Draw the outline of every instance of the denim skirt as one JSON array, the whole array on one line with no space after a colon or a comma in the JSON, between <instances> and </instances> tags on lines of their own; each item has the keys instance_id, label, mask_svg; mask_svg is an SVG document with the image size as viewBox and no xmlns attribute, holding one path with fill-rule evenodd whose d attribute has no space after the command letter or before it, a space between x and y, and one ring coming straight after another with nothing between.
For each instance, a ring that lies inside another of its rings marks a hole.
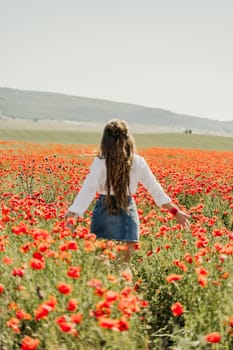
<instances>
[{"instance_id":1,"label":"denim skirt","mask_svg":"<svg viewBox=\"0 0 233 350\"><path fill-rule=\"evenodd\" d=\"M119 215L108 214L105 201L107 196L103 195L100 195L96 202L92 215L91 224L91 233L94 233L98 238L112 240L131 242L138 242L139 240L140 229L139 228L139 219L136 205L134 199L130 196L128 196L128 211L121 209ZM115 198L114 196L111 196L111 200L114 202Z\"/></svg>"}]
</instances>

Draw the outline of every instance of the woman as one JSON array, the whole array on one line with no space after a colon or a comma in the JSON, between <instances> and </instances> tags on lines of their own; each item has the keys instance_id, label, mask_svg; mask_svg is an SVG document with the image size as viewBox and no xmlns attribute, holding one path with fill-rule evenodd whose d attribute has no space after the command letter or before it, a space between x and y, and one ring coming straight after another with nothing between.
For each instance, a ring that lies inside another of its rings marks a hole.
<instances>
[{"instance_id":1,"label":"woman","mask_svg":"<svg viewBox=\"0 0 233 350\"><path fill-rule=\"evenodd\" d=\"M135 194L139 181L146 187L158 206L165 208L174 215L178 223L187 229L189 228L188 215L175 206L169 197L155 178L144 158L135 153L134 139L130 133L126 121L115 119L108 122L104 129L101 142L99 156L95 158L90 168L90 171L85 180L82 187L65 216L66 219L77 216L81 216L89 206L98 191L99 197L96 202L93 212L91 223L91 232L96 234L97 238L112 240L122 241L129 247L125 255L124 260L127 264L130 260L131 251L135 243L139 241L139 220L136 206L132 194Z\"/></svg>"}]
</instances>

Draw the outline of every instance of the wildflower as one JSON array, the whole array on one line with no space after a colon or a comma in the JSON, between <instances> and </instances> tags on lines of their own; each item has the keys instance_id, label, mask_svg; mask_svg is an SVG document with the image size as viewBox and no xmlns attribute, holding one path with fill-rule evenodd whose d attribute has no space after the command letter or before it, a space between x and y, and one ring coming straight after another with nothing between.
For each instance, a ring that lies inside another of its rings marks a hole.
<instances>
[{"instance_id":1,"label":"wildflower","mask_svg":"<svg viewBox=\"0 0 233 350\"><path fill-rule=\"evenodd\" d=\"M78 250L78 245L76 241L70 241L68 242L67 243L67 249L72 250Z\"/></svg>"},{"instance_id":2,"label":"wildflower","mask_svg":"<svg viewBox=\"0 0 233 350\"><path fill-rule=\"evenodd\" d=\"M181 270L186 271L188 270L187 266L181 261L177 259L173 261L173 264L181 269Z\"/></svg>"},{"instance_id":3,"label":"wildflower","mask_svg":"<svg viewBox=\"0 0 233 350\"><path fill-rule=\"evenodd\" d=\"M184 310L182 304L178 302L174 303L171 307L171 310L174 316L179 316L184 313Z\"/></svg>"},{"instance_id":4,"label":"wildflower","mask_svg":"<svg viewBox=\"0 0 233 350\"><path fill-rule=\"evenodd\" d=\"M74 278L78 278L80 277L80 273L82 269L80 266L69 266L69 268L67 274L69 277Z\"/></svg>"},{"instance_id":5,"label":"wildflower","mask_svg":"<svg viewBox=\"0 0 233 350\"><path fill-rule=\"evenodd\" d=\"M99 326L103 328L106 328L111 329L115 327L116 327L116 320L110 319L106 317L103 316L99 318Z\"/></svg>"},{"instance_id":6,"label":"wildflower","mask_svg":"<svg viewBox=\"0 0 233 350\"><path fill-rule=\"evenodd\" d=\"M114 302L116 301L118 297L118 293L110 290L105 293L105 298L107 302Z\"/></svg>"},{"instance_id":7,"label":"wildflower","mask_svg":"<svg viewBox=\"0 0 233 350\"><path fill-rule=\"evenodd\" d=\"M129 329L129 325L127 321L126 320L122 318L123 319L118 320L116 326L117 329L122 332L123 331L127 331Z\"/></svg>"},{"instance_id":8,"label":"wildflower","mask_svg":"<svg viewBox=\"0 0 233 350\"><path fill-rule=\"evenodd\" d=\"M208 271L202 267L197 267L195 270L198 275L202 275L203 276L208 275Z\"/></svg>"},{"instance_id":9,"label":"wildflower","mask_svg":"<svg viewBox=\"0 0 233 350\"><path fill-rule=\"evenodd\" d=\"M4 285L0 283L0 294L4 292Z\"/></svg>"},{"instance_id":10,"label":"wildflower","mask_svg":"<svg viewBox=\"0 0 233 350\"><path fill-rule=\"evenodd\" d=\"M47 317L48 314L55 308L57 301L55 297L51 296L48 300L38 306L37 310L34 311L35 315L35 319L38 320Z\"/></svg>"},{"instance_id":11,"label":"wildflower","mask_svg":"<svg viewBox=\"0 0 233 350\"><path fill-rule=\"evenodd\" d=\"M44 318L46 318L51 310L51 307L45 304L40 304L42 305L39 305L37 310L34 311L35 315L35 319L38 320Z\"/></svg>"},{"instance_id":12,"label":"wildflower","mask_svg":"<svg viewBox=\"0 0 233 350\"><path fill-rule=\"evenodd\" d=\"M14 268L12 271L12 275L15 276L23 277L25 273L25 271L21 268Z\"/></svg>"},{"instance_id":13,"label":"wildflower","mask_svg":"<svg viewBox=\"0 0 233 350\"><path fill-rule=\"evenodd\" d=\"M91 279L93 280L88 281L87 285L94 288L101 288L102 286L102 282L100 280L96 279Z\"/></svg>"},{"instance_id":14,"label":"wildflower","mask_svg":"<svg viewBox=\"0 0 233 350\"><path fill-rule=\"evenodd\" d=\"M203 275L199 275L198 278L198 282L201 287L205 287L207 284L207 280Z\"/></svg>"},{"instance_id":15,"label":"wildflower","mask_svg":"<svg viewBox=\"0 0 233 350\"><path fill-rule=\"evenodd\" d=\"M4 256L2 259L3 263L7 265L12 265L13 261L12 259L7 256Z\"/></svg>"},{"instance_id":16,"label":"wildflower","mask_svg":"<svg viewBox=\"0 0 233 350\"><path fill-rule=\"evenodd\" d=\"M233 326L233 317L232 315L229 319L229 323L232 328Z\"/></svg>"},{"instance_id":17,"label":"wildflower","mask_svg":"<svg viewBox=\"0 0 233 350\"><path fill-rule=\"evenodd\" d=\"M127 270L122 271L121 275L127 282L131 282L133 277L131 272L130 269L125 269Z\"/></svg>"},{"instance_id":18,"label":"wildflower","mask_svg":"<svg viewBox=\"0 0 233 350\"><path fill-rule=\"evenodd\" d=\"M25 336L22 340L21 344L21 348L19 349L24 350L33 350L37 349L37 348L39 345L39 339L34 339L29 336Z\"/></svg>"},{"instance_id":19,"label":"wildflower","mask_svg":"<svg viewBox=\"0 0 233 350\"><path fill-rule=\"evenodd\" d=\"M57 303L57 299L53 296L48 297L50 298L44 303L49 306L50 306L52 310L54 309Z\"/></svg>"},{"instance_id":20,"label":"wildflower","mask_svg":"<svg viewBox=\"0 0 233 350\"><path fill-rule=\"evenodd\" d=\"M78 302L75 298L71 298L71 300L70 298L67 304L67 310L70 311L74 311L76 310L78 306Z\"/></svg>"},{"instance_id":21,"label":"wildflower","mask_svg":"<svg viewBox=\"0 0 233 350\"><path fill-rule=\"evenodd\" d=\"M16 311L16 317L20 320L29 320L31 319L31 315L28 313L27 313L23 310L20 309Z\"/></svg>"},{"instance_id":22,"label":"wildflower","mask_svg":"<svg viewBox=\"0 0 233 350\"><path fill-rule=\"evenodd\" d=\"M76 324L78 324L82 321L83 315L80 313L75 313L77 314L72 314L71 317L72 322Z\"/></svg>"},{"instance_id":23,"label":"wildflower","mask_svg":"<svg viewBox=\"0 0 233 350\"><path fill-rule=\"evenodd\" d=\"M192 254L186 253L184 257L184 260L190 264L192 264L193 260L192 256L190 255Z\"/></svg>"},{"instance_id":24,"label":"wildflower","mask_svg":"<svg viewBox=\"0 0 233 350\"><path fill-rule=\"evenodd\" d=\"M15 333L20 333L19 324L20 322L18 318L13 317L8 321L7 322L7 326L12 329Z\"/></svg>"},{"instance_id":25,"label":"wildflower","mask_svg":"<svg viewBox=\"0 0 233 350\"><path fill-rule=\"evenodd\" d=\"M73 329L74 325L73 323L69 322L61 322L63 323L59 323L59 326L61 330L65 333L68 333Z\"/></svg>"},{"instance_id":26,"label":"wildflower","mask_svg":"<svg viewBox=\"0 0 233 350\"><path fill-rule=\"evenodd\" d=\"M18 224L20 225L18 226L12 226L12 228L11 229L14 234L18 235L28 233L28 228L26 224L22 222Z\"/></svg>"},{"instance_id":27,"label":"wildflower","mask_svg":"<svg viewBox=\"0 0 233 350\"><path fill-rule=\"evenodd\" d=\"M170 274L170 275L166 277L166 279L168 283L172 283L172 282L181 280L183 277L183 275L177 274Z\"/></svg>"},{"instance_id":28,"label":"wildflower","mask_svg":"<svg viewBox=\"0 0 233 350\"><path fill-rule=\"evenodd\" d=\"M205 336L205 340L210 343L219 343L221 340L221 336L219 332L214 332L210 333L206 335Z\"/></svg>"},{"instance_id":29,"label":"wildflower","mask_svg":"<svg viewBox=\"0 0 233 350\"><path fill-rule=\"evenodd\" d=\"M30 265L32 269L36 270L40 270L45 268L45 263L42 261L38 259L32 258L30 261Z\"/></svg>"},{"instance_id":30,"label":"wildflower","mask_svg":"<svg viewBox=\"0 0 233 350\"><path fill-rule=\"evenodd\" d=\"M64 283L60 283L57 287L59 292L65 295L67 295L71 293L72 289L72 287L68 284Z\"/></svg>"}]
</instances>

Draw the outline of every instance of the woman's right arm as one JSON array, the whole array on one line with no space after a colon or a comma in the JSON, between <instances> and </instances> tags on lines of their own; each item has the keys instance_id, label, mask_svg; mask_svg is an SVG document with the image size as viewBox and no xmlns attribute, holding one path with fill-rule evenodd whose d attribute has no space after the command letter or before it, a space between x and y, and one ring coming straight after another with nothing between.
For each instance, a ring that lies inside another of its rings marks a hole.
<instances>
[{"instance_id":1,"label":"woman's right arm","mask_svg":"<svg viewBox=\"0 0 233 350\"><path fill-rule=\"evenodd\" d=\"M76 196L72 204L68 209L68 211L65 215L65 219L68 219L77 216L82 216L83 214L87 209L95 197L96 193L99 189L99 185L100 167L99 159L95 157L95 159L90 167L90 170L84 181L82 186L80 190Z\"/></svg>"}]
</instances>

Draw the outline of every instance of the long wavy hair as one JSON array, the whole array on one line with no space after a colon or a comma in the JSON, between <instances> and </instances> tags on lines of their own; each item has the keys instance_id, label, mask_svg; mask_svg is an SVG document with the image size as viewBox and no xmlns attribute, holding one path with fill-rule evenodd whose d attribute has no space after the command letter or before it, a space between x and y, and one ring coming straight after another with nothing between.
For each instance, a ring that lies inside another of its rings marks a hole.
<instances>
[{"instance_id":1,"label":"long wavy hair","mask_svg":"<svg viewBox=\"0 0 233 350\"><path fill-rule=\"evenodd\" d=\"M111 120L105 125L100 146L100 157L105 159L107 175L106 178L106 188L107 192L106 201L107 209L110 214L118 215L121 208L127 211L130 180L130 171L133 160L133 154L135 150L135 143L133 137L129 131L127 122L117 119ZM114 200L111 196L111 188L114 193Z\"/></svg>"}]
</instances>

